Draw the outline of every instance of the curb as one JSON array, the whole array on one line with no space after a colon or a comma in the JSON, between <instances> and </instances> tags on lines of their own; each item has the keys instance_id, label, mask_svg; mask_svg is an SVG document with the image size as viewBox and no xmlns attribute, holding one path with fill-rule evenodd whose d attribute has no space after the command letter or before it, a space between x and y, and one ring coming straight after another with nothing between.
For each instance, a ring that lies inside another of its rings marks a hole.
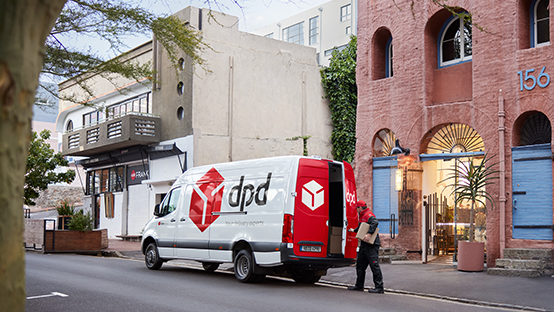
<instances>
[{"instance_id":1,"label":"curb","mask_svg":"<svg viewBox=\"0 0 554 312\"><path fill-rule=\"evenodd\" d=\"M473 305L489 307L509 309L525 311L546 312L551 312L554 310L548 310L540 308L499 303L489 302L477 300L459 298L440 295L421 293L414 292L401 290L397 290L385 288L385 293L392 293L411 296L436 299L466 304ZM347 287L352 285L343 283L323 280L321 280L317 283L320 283L339 287Z\"/></svg>"}]
</instances>

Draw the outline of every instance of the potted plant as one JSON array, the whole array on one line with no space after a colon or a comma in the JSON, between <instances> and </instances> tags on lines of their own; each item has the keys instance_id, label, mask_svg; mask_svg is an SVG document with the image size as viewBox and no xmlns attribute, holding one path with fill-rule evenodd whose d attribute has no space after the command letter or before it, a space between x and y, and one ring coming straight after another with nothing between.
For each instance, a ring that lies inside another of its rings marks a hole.
<instances>
[{"instance_id":1,"label":"potted plant","mask_svg":"<svg viewBox=\"0 0 554 312\"><path fill-rule=\"evenodd\" d=\"M89 212L85 215L81 209L80 211L73 216L69 222L68 225L69 230L83 232L92 231L93 229L93 220L91 216L90 212Z\"/></svg>"},{"instance_id":2,"label":"potted plant","mask_svg":"<svg viewBox=\"0 0 554 312\"><path fill-rule=\"evenodd\" d=\"M58 230L64 230L68 229L68 226L69 222L76 212L74 206L70 204L67 200L63 200L60 204L56 209L58 214Z\"/></svg>"},{"instance_id":3,"label":"potted plant","mask_svg":"<svg viewBox=\"0 0 554 312\"><path fill-rule=\"evenodd\" d=\"M493 207L495 199L485 190L486 186L493 184L493 180L498 178L495 174L499 172L493 168L498 163L491 163L491 158L486 153L481 160L476 160L473 156L469 158L469 162L458 162L454 168L446 169L450 172L442 182L451 182L446 186L452 188L456 204L462 204L463 201L469 201L470 205L468 241L458 241L458 262L457 269L463 271L483 271L484 267L484 242L474 242L475 226L475 209L477 204L482 204L486 213L486 201L490 202ZM484 218L480 214L478 218ZM482 223L484 221L478 220Z\"/></svg>"},{"instance_id":4,"label":"potted plant","mask_svg":"<svg viewBox=\"0 0 554 312\"><path fill-rule=\"evenodd\" d=\"M85 213L81 210L74 214L68 224L68 230L58 231L54 234L53 231L48 233L46 238L47 244L46 252L53 251L82 252L97 252L108 247L107 229L93 230L93 221L90 212Z\"/></svg>"}]
</instances>

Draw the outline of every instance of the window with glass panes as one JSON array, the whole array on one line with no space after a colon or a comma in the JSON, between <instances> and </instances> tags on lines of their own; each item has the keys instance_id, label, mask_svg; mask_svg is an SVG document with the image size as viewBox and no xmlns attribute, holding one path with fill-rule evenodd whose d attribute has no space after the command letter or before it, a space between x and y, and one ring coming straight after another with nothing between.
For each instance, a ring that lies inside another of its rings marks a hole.
<instances>
[{"instance_id":1,"label":"window with glass panes","mask_svg":"<svg viewBox=\"0 0 554 312\"><path fill-rule=\"evenodd\" d=\"M309 23L310 28L309 31L309 43L310 45L317 44L318 42L319 26L318 28L319 16L315 16L317 17L310 18Z\"/></svg>"},{"instance_id":2,"label":"window with glass panes","mask_svg":"<svg viewBox=\"0 0 554 312\"><path fill-rule=\"evenodd\" d=\"M150 92L140 96L112 105L107 108L107 113L109 118L112 118L124 115L129 112L144 114L152 114L152 93Z\"/></svg>"},{"instance_id":3,"label":"window with glass panes","mask_svg":"<svg viewBox=\"0 0 554 312\"><path fill-rule=\"evenodd\" d=\"M283 40L289 42L298 44L303 45L304 43L303 26L304 22L300 22L302 23L299 23L283 29Z\"/></svg>"},{"instance_id":4,"label":"window with glass panes","mask_svg":"<svg viewBox=\"0 0 554 312\"><path fill-rule=\"evenodd\" d=\"M343 21L350 20L351 16L351 5L349 4L344 6L340 8L341 14L341 16L340 20Z\"/></svg>"},{"instance_id":5,"label":"window with glass panes","mask_svg":"<svg viewBox=\"0 0 554 312\"><path fill-rule=\"evenodd\" d=\"M104 112L98 111L93 111L95 112L91 112L84 114L83 115L83 125L85 126L97 124L98 122L103 120L105 117L105 116Z\"/></svg>"},{"instance_id":6,"label":"window with glass panes","mask_svg":"<svg viewBox=\"0 0 554 312\"><path fill-rule=\"evenodd\" d=\"M471 60L472 58L472 26L470 21L465 21L457 17L453 17L445 23L446 26L441 34L440 49L440 58L439 67L451 65Z\"/></svg>"},{"instance_id":7,"label":"window with glass panes","mask_svg":"<svg viewBox=\"0 0 554 312\"><path fill-rule=\"evenodd\" d=\"M87 188L86 186L87 195L99 194L109 192L119 192L123 190L124 184L124 174L123 166L119 166L117 167L108 168L104 169L92 170L87 172Z\"/></svg>"},{"instance_id":8,"label":"window with glass panes","mask_svg":"<svg viewBox=\"0 0 554 312\"><path fill-rule=\"evenodd\" d=\"M532 8L533 22L533 37L533 47L544 45L549 43L549 0L538 0L534 3L534 7Z\"/></svg>"}]
</instances>

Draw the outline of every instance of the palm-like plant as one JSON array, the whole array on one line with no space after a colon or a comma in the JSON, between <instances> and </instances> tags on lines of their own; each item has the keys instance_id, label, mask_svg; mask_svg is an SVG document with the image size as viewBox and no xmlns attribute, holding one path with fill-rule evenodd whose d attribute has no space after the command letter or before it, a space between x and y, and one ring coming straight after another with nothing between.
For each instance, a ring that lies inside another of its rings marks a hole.
<instances>
[{"instance_id":1,"label":"palm-like plant","mask_svg":"<svg viewBox=\"0 0 554 312\"><path fill-rule=\"evenodd\" d=\"M476 164L474 162L474 156L470 157L469 162L459 162L454 168L444 169L450 171L445 179L440 182L451 182L446 186L453 189L452 193L454 194L456 204L458 204L465 200L471 201L469 239L469 243L474 241L474 210L476 203L481 203L486 209L486 203L487 199L494 207L494 200L491 194L485 190L486 186L493 184L493 179L499 179L495 175L499 172L493 168L498 163L491 163L492 156L485 155L481 161Z\"/></svg>"}]
</instances>

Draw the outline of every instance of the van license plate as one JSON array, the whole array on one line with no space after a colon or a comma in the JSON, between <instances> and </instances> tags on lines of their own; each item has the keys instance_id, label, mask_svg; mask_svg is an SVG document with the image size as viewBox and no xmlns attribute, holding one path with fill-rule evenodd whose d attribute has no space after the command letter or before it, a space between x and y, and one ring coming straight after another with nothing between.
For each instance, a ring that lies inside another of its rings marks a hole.
<instances>
[{"instance_id":1,"label":"van license plate","mask_svg":"<svg viewBox=\"0 0 554 312\"><path fill-rule=\"evenodd\" d=\"M321 247L319 246L300 246L300 251L307 252L314 252L318 253L321 252Z\"/></svg>"}]
</instances>

